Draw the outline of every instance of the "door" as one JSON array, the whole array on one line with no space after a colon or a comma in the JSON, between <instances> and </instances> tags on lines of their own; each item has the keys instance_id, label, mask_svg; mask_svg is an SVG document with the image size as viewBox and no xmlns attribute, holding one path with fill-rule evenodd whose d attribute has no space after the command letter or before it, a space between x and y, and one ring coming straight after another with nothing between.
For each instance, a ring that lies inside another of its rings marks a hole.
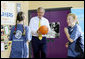
<instances>
[{"instance_id":1,"label":"door","mask_svg":"<svg viewBox=\"0 0 85 59\"><path fill-rule=\"evenodd\" d=\"M68 41L64 32L64 27L68 26L67 25L66 18L67 18L67 14L70 13L70 7L66 7L68 8L58 8L50 9L46 9L46 11L44 17L48 19L50 23L53 22L59 22L60 23L59 28L59 30L60 36L55 38L50 38L46 39L50 41L47 41L47 58L66 58L67 56L67 48L65 47L65 43ZM31 18L35 16L37 16L37 14L36 10L31 10L28 12L29 16L29 22Z\"/></svg>"}]
</instances>

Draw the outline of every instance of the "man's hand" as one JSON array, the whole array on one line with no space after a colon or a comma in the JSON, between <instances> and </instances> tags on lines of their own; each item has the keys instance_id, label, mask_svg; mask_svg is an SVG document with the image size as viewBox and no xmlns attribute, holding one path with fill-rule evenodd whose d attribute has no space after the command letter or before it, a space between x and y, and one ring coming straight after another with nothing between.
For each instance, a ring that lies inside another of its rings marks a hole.
<instances>
[{"instance_id":1,"label":"man's hand","mask_svg":"<svg viewBox=\"0 0 85 59\"><path fill-rule=\"evenodd\" d=\"M41 35L41 31L40 33L39 28L37 31L38 35Z\"/></svg>"}]
</instances>

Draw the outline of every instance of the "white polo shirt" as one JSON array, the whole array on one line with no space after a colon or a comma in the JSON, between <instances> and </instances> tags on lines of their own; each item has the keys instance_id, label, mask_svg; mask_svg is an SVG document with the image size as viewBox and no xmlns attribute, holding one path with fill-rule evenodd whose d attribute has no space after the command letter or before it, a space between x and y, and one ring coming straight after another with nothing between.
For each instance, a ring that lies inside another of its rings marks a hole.
<instances>
[{"instance_id":1,"label":"white polo shirt","mask_svg":"<svg viewBox=\"0 0 85 59\"><path fill-rule=\"evenodd\" d=\"M31 30L32 36L38 36L37 30L39 29L39 18L40 17L36 16L32 18L31 18L29 26ZM50 32L50 27L49 22L46 18L42 17L40 20L41 26L44 25L48 27L49 31L47 32ZM41 36L45 36L47 35L43 35Z\"/></svg>"}]
</instances>

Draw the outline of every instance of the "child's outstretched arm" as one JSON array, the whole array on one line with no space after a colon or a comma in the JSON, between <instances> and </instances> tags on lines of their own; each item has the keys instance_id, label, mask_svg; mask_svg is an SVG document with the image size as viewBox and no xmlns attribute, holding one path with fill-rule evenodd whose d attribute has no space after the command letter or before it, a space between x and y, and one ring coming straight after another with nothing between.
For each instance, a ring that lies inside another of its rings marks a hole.
<instances>
[{"instance_id":1,"label":"child's outstretched arm","mask_svg":"<svg viewBox=\"0 0 85 59\"><path fill-rule=\"evenodd\" d=\"M75 41L71 39L69 33L68 34L68 30L65 26L64 30L67 37L70 42L71 42Z\"/></svg>"}]
</instances>

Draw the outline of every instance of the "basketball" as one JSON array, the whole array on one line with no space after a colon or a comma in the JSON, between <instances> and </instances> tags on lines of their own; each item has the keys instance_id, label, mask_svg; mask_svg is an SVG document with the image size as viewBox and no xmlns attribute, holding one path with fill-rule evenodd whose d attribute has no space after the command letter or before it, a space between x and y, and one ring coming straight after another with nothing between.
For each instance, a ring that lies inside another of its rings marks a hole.
<instances>
[{"instance_id":1,"label":"basketball","mask_svg":"<svg viewBox=\"0 0 85 59\"><path fill-rule=\"evenodd\" d=\"M40 26L39 31L42 32L40 33L44 35L48 33L48 27L44 25L45 26Z\"/></svg>"}]
</instances>

